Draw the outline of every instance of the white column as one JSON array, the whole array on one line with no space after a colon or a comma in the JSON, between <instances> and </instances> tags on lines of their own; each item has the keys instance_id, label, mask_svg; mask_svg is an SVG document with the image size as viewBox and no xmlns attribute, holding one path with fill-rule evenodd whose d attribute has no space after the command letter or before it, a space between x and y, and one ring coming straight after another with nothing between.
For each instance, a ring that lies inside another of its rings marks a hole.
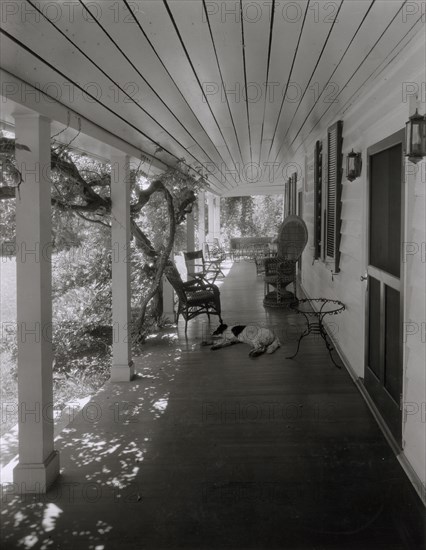
<instances>
[{"instance_id":1,"label":"white column","mask_svg":"<svg viewBox=\"0 0 426 550\"><path fill-rule=\"evenodd\" d=\"M51 335L52 329L51 254L52 241L51 230L50 133L50 120L35 114L15 115L16 131L16 140L22 147L16 150L16 162L23 178L16 197L16 231L18 355L19 446L19 461L13 473L16 490L20 493L44 493L59 474L59 455L54 449L52 361L53 357Z\"/></svg>"},{"instance_id":2,"label":"white column","mask_svg":"<svg viewBox=\"0 0 426 550\"><path fill-rule=\"evenodd\" d=\"M210 241L212 241L214 237L214 195L210 193L209 192L207 196L208 218L208 236L207 236Z\"/></svg>"},{"instance_id":3,"label":"white column","mask_svg":"<svg viewBox=\"0 0 426 550\"><path fill-rule=\"evenodd\" d=\"M195 226L193 212L187 214L187 236L186 234L187 239L186 248L187 252L193 252L195 249ZM187 269L188 273L194 273L195 269L195 265L193 260L188 262Z\"/></svg>"},{"instance_id":4,"label":"white column","mask_svg":"<svg viewBox=\"0 0 426 550\"><path fill-rule=\"evenodd\" d=\"M198 237L199 249L202 249L204 243L206 239L205 230L205 191L200 191L198 195Z\"/></svg>"},{"instance_id":5,"label":"white column","mask_svg":"<svg viewBox=\"0 0 426 550\"><path fill-rule=\"evenodd\" d=\"M175 319L174 302L174 293L173 288L165 276L163 276L163 313L167 318L168 316L173 323ZM172 253L171 257L174 254Z\"/></svg>"},{"instance_id":6,"label":"white column","mask_svg":"<svg viewBox=\"0 0 426 550\"><path fill-rule=\"evenodd\" d=\"M214 234L214 238L220 239L220 196L216 196L214 199L214 228L213 230Z\"/></svg>"},{"instance_id":7,"label":"white column","mask_svg":"<svg viewBox=\"0 0 426 550\"><path fill-rule=\"evenodd\" d=\"M191 251L191 252L195 250L195 226L193 213L192 212L188 214L187 215L187 251Z\"/></svg>"},{"instance_id":8,"label":"white column","mask_svg":"<svg viewBox=\"0 0 426 550\"><path fill-rule=\"evenodd\" d=\"M134 375L134 367L131 355L131 323L130 246L131 229L130 224L130 198L129 157L125 154L117 151L111 155L111 190L112 224L112 307L113 329L113 356L111 372L111 381L116 382L123 382L130 381Z\"/></svg>"}]
</instances>

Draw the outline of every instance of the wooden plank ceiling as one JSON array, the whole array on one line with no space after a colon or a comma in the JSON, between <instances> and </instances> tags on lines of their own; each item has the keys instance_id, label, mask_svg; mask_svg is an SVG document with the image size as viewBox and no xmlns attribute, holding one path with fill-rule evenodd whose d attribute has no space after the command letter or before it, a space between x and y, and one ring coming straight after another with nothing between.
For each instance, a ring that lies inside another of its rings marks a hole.
<instances>
[{"instance_id":1,"label":"wooden plank ceiling","mask_svg":"<svg viewBox=\"0 0 426 550\"><path fill-rule=\"evenodd\" d=\"M225 196L261 192L280 192L294 154L311 135L315 128L331 123L366 83L400 51L417 32L424 31L424 3L404 0L304 0L290 1L268 0L131 0L73 1L28 0L3 4L1 38L2 68L56 98L75 113L83 116L170 166L183 158L188 165L205 173L214 192Z\"/></svg>"}]
</instances>

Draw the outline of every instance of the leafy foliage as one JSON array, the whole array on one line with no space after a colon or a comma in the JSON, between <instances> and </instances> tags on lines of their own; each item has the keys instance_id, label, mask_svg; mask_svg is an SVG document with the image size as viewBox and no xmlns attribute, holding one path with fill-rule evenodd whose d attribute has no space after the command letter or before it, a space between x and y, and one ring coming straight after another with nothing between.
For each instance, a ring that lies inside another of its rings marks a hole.
<instances>
[{"instance_id":1,"label":"leafy foliage","mask_svg":"<svg viewBox=\"0 0 426 550\"><path fill-rule=\"evenodd\" d=\"M221 216L222 236L225 243L228 244L231 237L236 237L251 236L255 237L275 235L283 217L283 200L281 195L270 195L268 196L226 197L221 199Z\"/></svg>"},{"instance_id":2,"label":"leafy foliage","mask_svg":"<svg viewBox=\"0 0 426 550\"><path fill-rule=\"evenodd\" d=\"M71 388L78 388L79 394L96 389L107 379L110 367L112 342L111 281L112 262L111 233L110 166L84 156L73 153L65 147L54 145L52 149L52 223L53 253L52 258L53 310L54 386L56 403L62 403L76 392ZM142 335L155 326L164 322L161 313L161 300L155 300L146 320L145 313L149 300L160 292L161 268L169 254L175 238L185 235L181 225L196 198L196 192L206 185L202 178L195 179L187 174L182 163L149 181L142 172L131 171L131 207L133 238L131 245L131 266L132 306L135 318L139 317L139 328ZM7 170L2 170L1 177L8 176L0 190L1 235L4 241L15 241L15 200L15 188L7 187L10 174L17 174L14 158L14 139L0 137L0 155L2 162L6 161ZM7 352L8 391L16 394L16 339L9 338L2 345L3 351Z\"/></svg>"},{"instance_id":3,"label":"leafy foliage","mask_svg":"<svg viewBox=\"0 0 426 550\"><path fill-rule=\"evenodd\" d=\"M55 402L61 404L76 395L81 396L94 390L104 382L108 376L111 359L112 340L111 283L112 257L110 228L112 217L110 194L110 165L75 153L57 144L52 147L52 193L53 279L53 314L54 380ZM203 179L189 176L182 161L176 168L168 170L159 177L147 179L146 174L133 170L131 174L131 206L133 239L131 243L131 273L133 318L137 321L139 334L144 336L148 331L164 323L161 309L161 276L165 261L174 243L183 244L185 237L183 223L195 200L197 192L207 186ZM258 236L275 234L282 217L282 197L234 197L222 199L222 229L226 241L232 236ZM4 241L13 241L15 237L15 204L11 188L2 187L0 199L0 231ZM9 338L2 348L7 352L8 388L16 383L16 342ZM14 140L0 137L0 153L6 161L7 173L17 176L14 160Z\"/></svg>"}]
</instances>

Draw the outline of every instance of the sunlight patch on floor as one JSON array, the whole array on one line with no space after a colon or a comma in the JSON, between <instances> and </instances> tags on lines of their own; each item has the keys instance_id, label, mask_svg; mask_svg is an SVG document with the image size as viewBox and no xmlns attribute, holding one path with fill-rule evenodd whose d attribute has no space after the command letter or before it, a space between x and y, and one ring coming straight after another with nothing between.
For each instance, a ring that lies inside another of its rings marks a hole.
<instances>
[{"instance_id":1,"label":"sunlight patch on floor","mask_svg":"<svg viewBox=\"0 0 426 550\"><path fill-rule=\"evenodd\" d=\"M121 477L115 477L107 481L106 484L117 489L125 489L129 484L137 475L139 471L139 467L135 466L132 471L126 474L121 474ZM123 461L121 461L122 465L123 467Z\"/></svg>"},{"instance_id":2,"label":"sunlight patch on floor","mask_svg":"<svg viewBox=\"0 0 426 550\"><path fill-rule=\"evenodd\" d=\"M165 339L176 340L178 339L178 337L176 333L169 333L161 336L161 339Z\"/></svg>"},{"instance_id":3,"label":"sunlight patch on floor","mask_svg":"<svg viewBox=\"0 0 426 550\"><path fill-rule=\"evenodd\" d=\"M153 407L159 411L163 412L167 408L168 400L167 398L164 398L159 400L154 403Z\"/></svg>"},{"instance_id":4,"label":"sunlight patch on floor","mask_svg":"<svg viewBox=\"0 0 426 550\"><path fill-rule=\"evenodd\" d=\"M63 512L58 506L52 503L48 503L43 513L42 528L47 532L54 530L56 521Z\"/></svg>"},{"instance_id":5,"label":"sunlight patch on floor","mask_svg":"<svg viewBox=\"0 0 426 550\"><path fill-rule=\"evenodd\" d=\"M24 537L18 541L19 545L25 547L23 548L29 549L33 547L37 543L39 539L38 538L35 534L31 534Z\"/></svg>"}]
</instances>

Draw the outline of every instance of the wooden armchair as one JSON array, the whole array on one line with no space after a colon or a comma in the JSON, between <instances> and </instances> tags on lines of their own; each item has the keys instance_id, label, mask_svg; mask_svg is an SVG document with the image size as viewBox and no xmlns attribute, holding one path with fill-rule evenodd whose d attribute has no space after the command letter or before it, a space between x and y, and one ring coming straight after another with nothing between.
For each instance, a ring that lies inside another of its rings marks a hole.
<instances>
[{"instance_id":1,"label":"wooden armchair","mask_svg":"<svg viewBox=\"0 0 426 550\"><path fill-rule=\"evenodd\" d=\"M298 216L292 215L287 217L279 228L278 239L278 250L276 258L265 258L264 264L265 270L264 282L265 284L265 296L264 305L277 305L286 300L286 287L293 282L294 296L290 295L291 299L297 299L297 263L307 243L308 238L308 234L305 222ZM269 293L269 286L275 287L275 293Z\"/></svg>"},{"instance_id":2,"label":"wooden armchair","mask_svg":"<svg viewBox=\"0 0 426 550\"><path fill-rule=\"evenodd\" d=\"M222 324L221 311L220 292L217 286L199 279L183 282L179 273L173 262L169 261L164 272L168 280L177 294L178 300L178 308L176 320L177 323L181 314L185 320L185 334L187 330L188 321L200 315L205 313L210 320L210 315L217 315Z\"/></svg>"},{"instance_id":3,"label":"wooden armchair","mask_svg":"<svg viewBox=\"0 0 426 550\"><path fill-rule=\"evenodd\" d=\"M215 270L223 277L225 276L221 268L221 264L225 261L226 257L225 251L218 245L214 244L204 243L204 250L207 258L205 262L208 268Z\"/></svg>"},{"instance_id":4,"label":"wooden armchair","mask_svg":"<svg viewBox=\"0 0 426 550\"><path fill-rule=\"evenodd\" d=\"M209 282L214 283L219 274L223 274L217 260L210 260L206 261L202 250L191 252L184 252L185 262L188 276L194 279L202 279L207 283Z\"/></svg>"},{"instance_id":5,"label":"wooden armchair","mask_svg":"<svg viewBox=\"0 0 426 550\"><path fill-rule=\"evenodd\" d=\"M269 243L268 245L253 245L252 258L256 267L256 271L257 275L265 274L265 259L276 256L276 254L271 251Z\"/></svg>"}]
</instances>

